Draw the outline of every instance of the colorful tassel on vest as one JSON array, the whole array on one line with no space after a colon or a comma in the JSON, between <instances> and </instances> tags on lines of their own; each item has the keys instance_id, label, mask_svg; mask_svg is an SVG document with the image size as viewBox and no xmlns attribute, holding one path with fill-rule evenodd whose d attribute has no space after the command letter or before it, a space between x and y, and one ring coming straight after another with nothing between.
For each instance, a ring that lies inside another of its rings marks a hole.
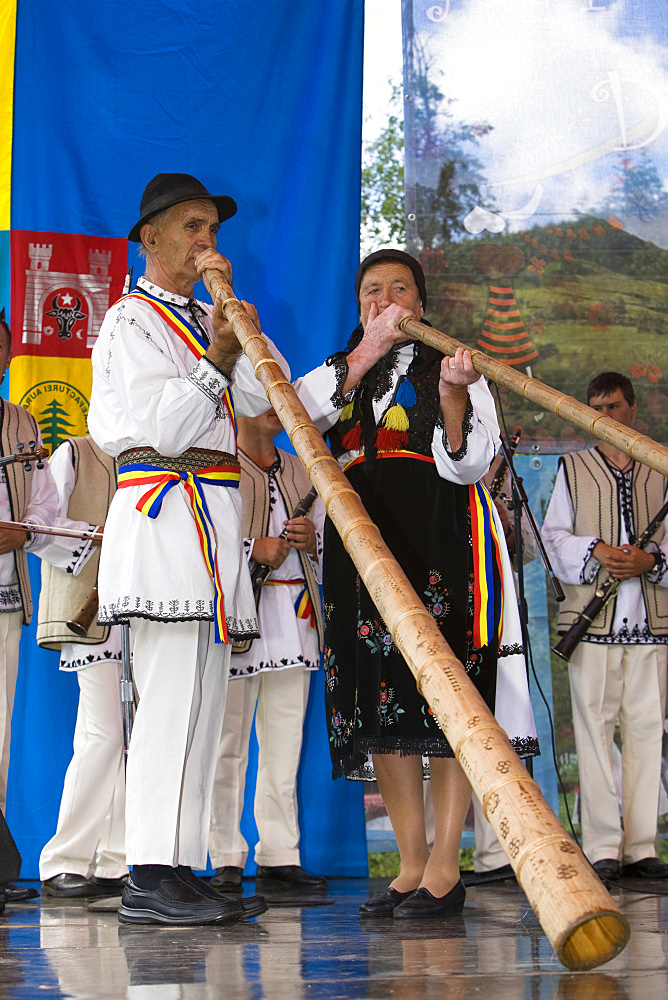
<instances>
[{"instance_id":1,"label":"colorful tassel on vest","mask_svg":"<svg viewBox=\"0 0 668 1000\"><path fill-rule=\"evenodd\" d=\"M359 421L341 438L341 444L346 451L359 451L362 447L362 435L360 422Z\"/></svg>"},{"instance_id":2,"label":"colorful tassel on vest","mask_svg":"<svg viewBox=\"0 0 668 1000\"><path fill-rule=\"evenodd\" d=\"M404 449L409 439L408 431L410 426L410 420L405 408L415 406L417 398L414 386L403 376L399 382L392 404L384 414L381 425L376 432L375 443L378 450L387 451L396 451Z\"/></svg>"}]
</instances>

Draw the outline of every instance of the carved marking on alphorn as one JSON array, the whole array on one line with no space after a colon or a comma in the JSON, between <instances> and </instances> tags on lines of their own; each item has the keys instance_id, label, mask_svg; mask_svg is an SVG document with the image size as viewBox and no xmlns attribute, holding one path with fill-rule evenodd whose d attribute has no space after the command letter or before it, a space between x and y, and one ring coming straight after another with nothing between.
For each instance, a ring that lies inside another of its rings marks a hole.
<instances>
[{"instance_id":1,"label":"carved marking on alphorn","mask_svg":"<svg viewBox=\"0 0 668 1000\"><path fill-rule=\"evenodd\" d=\"M539 874L541 861L544 864L547 860L545 853L545 848L551 845L559 844L562 851L564 849L563 845L569 843L568 839L562 835L553 835L551 836L537 839L530 843L515 867L515 871L519 880L525 864L530 861L535 865L533 872L534 876ZM567 853L577 853L575 850Z\"/></svg>"},{"instance_id":2,"label":"carved marking on alphorn","mask_svg":"<svg viewBox=\"0 0 668 1000\"><path fill-rule=\"evenodd\" d=\"M479 716L475 716L467 722L469 729L460 739L455 749L456 756L459 757L460 753L465 742L473 736L483 732L490 732L494 734L500 734L502 739L502 749L507 751L507 735L501 727L493 722L476 725L479 720ZM494 735L489 735L488 739L494 739Z\"/></svg>"},{"instance_id":3,"label":"carved marking on alphorn","mask_svg":"<svg viewBox=\"0 0 668 1000\"><path fill-rule=\"evenodd\" d=\"M494 795L496 798L495 810L498 805L499 797L497 793L499 789L512 782L525 782L538 788L536 782L526 773L521 775L515 774L509 776L497 782L488 790L483 799L483 809L486 817L489 811L489 805Z\"/></svg>"}]
</instances>

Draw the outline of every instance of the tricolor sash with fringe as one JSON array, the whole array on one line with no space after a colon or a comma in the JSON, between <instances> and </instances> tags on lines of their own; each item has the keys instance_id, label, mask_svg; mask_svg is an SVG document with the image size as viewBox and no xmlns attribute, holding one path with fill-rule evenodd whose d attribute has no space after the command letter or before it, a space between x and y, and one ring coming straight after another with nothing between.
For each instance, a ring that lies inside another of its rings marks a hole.
<instances>
[{"instance_id":1,"label":"tricolor sash with fringe","mask_svg":"<svg viewBox=\"0 0 668 1000\"><path fill-rule=\"evenodd\" d=\"M278 580L266 580L263 586L302 585L302 589L294 603L294 609L296 617L302 619L308 619L312 628L316 629L316 625L315 614L308 589L303 578L298 579Z\"/></svg>"},{"instance_id":2,"label":"tricolor sash with fringe","mask_svg":"<svg viewBox=\"0 0 668 1000\"><path fill-rule=\"evenodd\" d=\"M194 472L176 471L153 465L136 463L121 466L118 476L118 489L134 486L149 486L148 490L142 495L136 505L138 511L153 519L159 515L164 498L176 483L183 482L194 518L203 556L214 587L214 613L215 643L229 643L225 616L224 597L218 569L215 528L212 523L204 492L203 486L222 486L238 489L240 477L240 466L236 463L203 468Z\"/></svg>"},{"instance_id":3,"label":"tricolor sash with fringe","mask_svg":"<svg viewBox=\"0 0 668 1000\"><path fill-rule=\"evenodd\" d=\"M176 307L146 292L135 289L125 298L130 298L145 302L158 314L198 360L203 357L209 345L207 338L181 315ZM228 411L236 437L236 426L233 400L229 387L223 393L222 402Z\"/></svg>"},{"instance_id":4,"label":"tricolor sash with fringe","mask_svg":"<svg viewBox=\"0 0 668 1000\"><path fill-rule=\"evenodd\" d=\"M493 502L482 484L477 483L468 486L473 552L474 589L474 609L473 646L478 649L488 645L495 639L500 643L503 608L502 567L499 538L493 516Z\"/></svg>"}]
</instances>

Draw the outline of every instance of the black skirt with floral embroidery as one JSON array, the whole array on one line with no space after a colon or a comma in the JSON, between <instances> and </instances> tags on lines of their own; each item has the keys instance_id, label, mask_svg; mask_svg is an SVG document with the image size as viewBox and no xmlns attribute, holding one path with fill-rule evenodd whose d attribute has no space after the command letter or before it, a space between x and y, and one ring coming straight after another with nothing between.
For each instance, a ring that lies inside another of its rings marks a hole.
<instances>
[{"instance_id":1,"label":"black skirt with floral embroidery","mask_svg":"<svg viewBox=\"0 0 668 1000\"><path fill-rule=\"evenodd\" d=\"M324 578L326 703L333 776L371 780L374 776L366 755L398 751L413 755L451 757L455 755L432 713L365 588L329 519L325 527ZM369 468L362 464L349 468L347 475L392 552L437 623L440 630L492 711L495 702L497 647L473 648L473 568L468 488L441 479L432 461L407 457L378 458Z\"/></svg>"}]
</instances>

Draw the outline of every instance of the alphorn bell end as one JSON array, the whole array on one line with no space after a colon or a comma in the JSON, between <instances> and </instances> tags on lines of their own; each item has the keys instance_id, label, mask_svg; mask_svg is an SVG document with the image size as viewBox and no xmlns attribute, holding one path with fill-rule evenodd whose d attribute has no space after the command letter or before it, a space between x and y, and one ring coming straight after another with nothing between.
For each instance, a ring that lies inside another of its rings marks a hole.
<instances>
[{"instance_id":1,"label":"alphorn bell end","mask_svg":"<svg viewBox=\"0 0 668 1000\"><path fill-rule=\"evenodd\" d=\"M619 913L603 911L568 929L562 940L555 943L555 952L564 966L573 971L585 971L599 966L613 959L624 950L630 937L630 927L627 920Z\"/></svg>"}]
</instances>

